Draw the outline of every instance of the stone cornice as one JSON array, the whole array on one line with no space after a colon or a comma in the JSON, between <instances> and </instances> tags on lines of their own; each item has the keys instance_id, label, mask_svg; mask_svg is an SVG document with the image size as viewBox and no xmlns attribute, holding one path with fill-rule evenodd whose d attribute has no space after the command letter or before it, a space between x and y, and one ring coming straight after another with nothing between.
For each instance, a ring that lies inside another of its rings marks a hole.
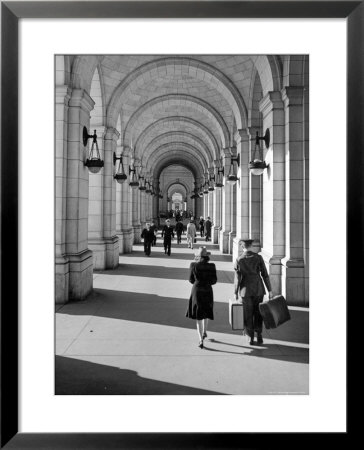
<instances>
[{"instance_id":1,"label":"stone cornice","mask_svg":"<svg viewBox=\"0 0 364 450\"><path fill-rule=\"evenodd\" d=\"M241 142L245 142L250 140L249 135L247 129L238 129L234 135L234 139L237 144L240 144Z\"/></svg>"},{"instance_id":2,"label":"stone cornice","mask_svg":"<svg viewBox=\"0 0 364 450\"><path fill-rule=\"evenodd\" d=\"M304 88L301 86L288 86L283 89L282 90L282 98L284 102L285 107L294 106L300 106L303 104L303 100Z\"/></svg>"},{"instance_id":3,"label":"stone cornice","mask_svg":"<svg viewBox=\"0 0 364 450\"><path fill-rule=\"evenodd\" d=\"M105 134L104 135L106 140L112 140L116 141L119 139L120 135L120 133L116 130L117 129L113 127L109 127L105 130Z\"/></svg>"},{"instance_id":4,"label":"stone cornice","mask_svg":"<svg viewBox=\"0 0 364 450\"><path fill-rule=\"evenodd\" d=\"M283 109L284 105L282 99L282 95L280 91L271 91L266 94L265 97L263 97L259 103L259 109L263 116L264 117L272 111L272 110L277 109Z\"/></svg>"},{"instance_id":5,"label":"stone cornice","mask_svg":"<svg viewBox=\"0 0 364 450\"><path fill-rule=\"evenodd\" d=\"M93 110L95 103L94 101L87 92L83 89L73 89L71 95L71 97L69 101L69 106L72 107L80 107L85 111L89 113Z\"/></svg>"}]
</instances>

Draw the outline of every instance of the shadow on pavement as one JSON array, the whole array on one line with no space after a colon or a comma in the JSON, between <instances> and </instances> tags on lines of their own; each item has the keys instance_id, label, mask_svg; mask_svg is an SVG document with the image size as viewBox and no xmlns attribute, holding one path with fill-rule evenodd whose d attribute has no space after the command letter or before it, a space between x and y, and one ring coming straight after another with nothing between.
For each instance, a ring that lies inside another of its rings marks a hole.
<instances>
[{"instance_id":1,"label":"shadow on pavement","mask_svg":"<svg viewBox=\"0 0 364 450\"><path fill-rule=\"evenodd\" d=\"M58 395L224 395L216 392L149 379L139 376L135 371L118 368L60 356L56 356L55 367L55 394Z\"/></svg>"},{"instance_id":2,"label":"shadow on pavement","mask_svg":"<svg viewBox=\"0 0 364 450\"><path fill-rule=\"evenodd\" d=\"M167 267L158 265L144 265L140 264L136 265L126 264L120 264L116 269L110 270L102 270L94 271L94 274L120 275L141 277L156 278L169 279L188 280L189 274L189 263L186 263L186 268ZM221 270L217 270L217 278L218 280L223 278L223 273L231 279L231 283L233 283L233 274L229 272Z\"/></svg>"},{"instance_id":3,"label":"shadow on pavement","mask_svg":"<svg viewBox=\"0 0 364 450\"><path fill-rule=\"evenodd\" d=\"M94 289L93 293L84 302L67 303L57 313L75 315L95 315L100 317L177 327L195 329L196 325L194 320L185 317L188 304L188 298L170 298L149 294L101 289ZM275 330L263 330L263 337L289 342L308 343L308 312L293 310L291 314L291 320L283 324ZM214 320L209 320L209 330L215 332L240 335L241 331L232 331L229 321L228 303L214 302ZM99 306L95 309L96 302Z\"/></svg>"}]
</instances>

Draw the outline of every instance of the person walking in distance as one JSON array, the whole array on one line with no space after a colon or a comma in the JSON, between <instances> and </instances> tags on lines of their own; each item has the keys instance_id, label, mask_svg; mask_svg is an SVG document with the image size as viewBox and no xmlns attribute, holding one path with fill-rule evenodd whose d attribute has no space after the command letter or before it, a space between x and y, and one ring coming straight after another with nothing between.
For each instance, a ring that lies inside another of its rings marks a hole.
<instances>
[{"instance_id":1,"label":"person walking in distance","mask_svg":"<svg viewBox=\"0 0 364 450\"><path fill-rule=\"evenodd\" d=\"M204 235L204 227L205 221L201 215L199 222L200 230L200 236L203 237Z\"/></svg>"},{"instance_id":2,"label":"person walking in distance","mask_svg":"<svg viewBox=\"0 0 364 450\"><path fill-rule=\"evenodd\" d=\"M177 236L177 244L180 244L181 242L181 236L184 231L183 221L178 221L176 224L175 229Z\"/></svg>"},{"instance_id":3,"label":"person walking in distance","mask_svg":"<svg viewBox=\"0 0 364 450\"><path fill-rule=\"evenodd\" d=\"M205 240L207 241L211 241L211 233L212 223L210 217L207 217L207 218L204 225L205 225Z\"/></svg>"},{"instance_id":4,"label":"person walking in distance","mask_svg":"<svg viewBox=\"0 0 364 450\"><path fill-rule=\"evenodd\" d=\"M199 340L198 347L203 348L203 342L207 335L208 319L214 320L213 301L213 294L212 285L216 284L217 280L216 268L215 264L209 262L211 253L206 251L206 247L200 247L196 255L195 261L190 264L190 271L189 280L193 285L186 314L186 317L196 320L197 329Z\"/></svg>"},{"instance_id":5,"label":"person walking in distance","mask_svg":"<svg viewBox=\"0 0 364 450\"><path fill-rule=\"evenodd\" d=\"M196 235L196 227L194 222L191 217L191 219L189 223L188 222L186 233L187 241L187 245L189 248L193 249L193 245L195 241Z\"/></svg>"},{"instance_id":6,"label":"person walking in distance","mask_svg":"<svg viewBox=\"0 0 364 450\"><path fill-rule=\"evenodd\" d=\"M146 223L146 228L143 229L141 234L141 238L144 239L144 252L146 256L150 256L151 252L151 245L154 237L154 233L151 227L150 223Z\"/></svg>"},{"instance_id":7,"label":"person walking in distance","mask_svg":"<svg viewBox=\"0 0 364 450\"><path fill-rule=\"evenodd\" d=\"M263 283L262 278L269 293L269 299L273 299L273 294L269 277L264 261L261 255L253 251L252 246L254 240L248 239L240 241L243 253L235 262L234 266L235 276L234 282L235 300L242 299L244 311L244 319L247 333L250 338L250 345L255 345L254 336L255 331L257 334L257 345L263 344L262 331L263 320L259 310L259 304L261 303L266 292Z\"/></svg>"},{"instance_id":8,"label":"person walking in distance","mask_svg":"<svg viewBox=\"0 0 364 450\"><path fill-rule=\"evenodd\" d=\"M164 238L163 242L164 246L165 254L168 254L169 257L171 253L171 241L174 236L173 226L171 224L169 219L167 219L164 226L162 230L161 236Z\"/></svg>"},{"instance_id":9,"label":"person walking in distance","mask_svg":"<svg viewBox=\"0 0 364 450\"><path fill-rule=\"evenodd\" d=\"M155 246L156 244L157 231L157 227L152 220L150 224L150 227L154 234L152 244L152 246Z\"/></svg>"}]
</instances>

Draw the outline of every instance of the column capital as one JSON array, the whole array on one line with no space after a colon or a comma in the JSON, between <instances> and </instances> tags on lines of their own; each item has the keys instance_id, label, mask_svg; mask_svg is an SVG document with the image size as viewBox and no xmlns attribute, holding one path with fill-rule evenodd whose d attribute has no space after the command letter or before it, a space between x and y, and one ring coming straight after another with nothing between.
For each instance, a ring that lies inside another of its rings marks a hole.
<instances>
[{"instance_id":1,"label":"column capital","mask_svg":"<svg viewBox=\"0 0 364 450\"><path fill-rule=\"evenodd\" d=\"M105 133L104 135L106 140L112 140L116 141L119 139L120 135L120 133L116 130L117 129L113 127L109 127L105 129Z\"/></svg>"},{"instance_id":2,"label":"column capital","mask_svg":"<svg viewBox=\"0 0 364 450\"><path fill-rule=\"evenodd\" d=\"M237 144L237 145L241 143L242 142L249 141L250 138L247 129L240 129L238 130L237 130L234 136L235 141Z\"/></svg>"},{"instance_id":3,"label":"column capital","mask_svg":"<svg viewBox=\"0 0 364 450\"><path fill-rule=\"evenodd\" d=\"M259 109L263 116L264 117L273 110L276 109L283 109L284 105L282 99L282 95L280 91L270 91L263 97L259 103Z\"/></svg>"},{"instance_id":4,"label":"column capital","mask_svg":"<svg viewBox=\"0 0 364 450\"><path fill-rule=\"evenodd\" d=\"M209 174L213 174L215 169L214 169L213 165L212 167L210 167L207 169Z\"/></svg>"},{"instance_id":5,"label":"column capital","mask_svg":"<svg viewBox=\"0 0 364 450\"><path fill-rule=\"evenodd\" d=\"M56 102L57 104L61 103L65 103L68 107L68 103L71 97L71 89L66 85L57 85L55 91Z\"/></svg>"},{"instance_id":6,"label":"column capital","mask_svg":"<svg viewBox=\"0 0 364 450\"><path fill-rule=\"evenodd\" d=\"M73 89L71 95L71 97L69 101L69 106L72 107L80 107L88 113L92 111L94 107L95 103L93 99L90 96L84 89Z\"/></svg>"},{"instance_id":7,"label":"column capital","mask_svg":"<svg viewBox=\"0 0 364 450\"><path fill-rule=\"evenodd\" d=\"M282 94L282 98L284 102L285 107L294 106L301 106L303 103L304 87L300 86L288 86L281 90Z\"/></svg>"}]
</instances>

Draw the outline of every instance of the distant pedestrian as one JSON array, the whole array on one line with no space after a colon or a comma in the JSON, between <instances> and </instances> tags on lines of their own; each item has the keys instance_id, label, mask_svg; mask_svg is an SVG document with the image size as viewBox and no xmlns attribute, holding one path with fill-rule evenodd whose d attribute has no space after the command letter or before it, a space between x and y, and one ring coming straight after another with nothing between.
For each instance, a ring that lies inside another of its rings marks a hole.
<instances>
[{"instance_id":1,"label":"distant pedestrian","mask_svg":"<svg viewBox=\"0 0 364 450\"><path fill-rule=\"evenodd\" d=\"M190 271L189 280L193 285L186 314L186 317L196 320L197 329L199 340L198 347L203 348L203 341L207 336L208 319L214 320L213 305L213 294L212 285L216 284L217 280L217 277L215 264L209 262L211 253L206 251L206 247L201 247L196 255L198 260L190 264Z\"/></svg>"},{"instance_id":2,"label":"distant pedestrian","mask_svg":"<svg viewBox=\"0 0 364 450\"><path fill-rule=\"evenodd\" d=\"M196 227L193 220L191 219L189 223L187 225L186 235L187 241L187 246L192 249L193 249L193 245L195 241L196 237Z\"/></svg>"},{"instance_id":3,"label":"distant pedestrian","mask_svg":"<svg viewBox=\"0 0 364 450\"><path fill-rule=\"evenodd\" d=\"M175 229L177 237L177 244L180 244L181 242L181 236L184 231L183 221L178 221L176 224Z\"/></svg>"},{"instance_id":4,"label":"distant pedestrian","mask_svg":"<svg viewBox=\"0 0 364 450\"><path fill-rule=\"evenodd\" d=\"M152 244L152 246L155 246L156 245L157 231L157 227L154 223L153 221L150 222L151 226L150 227L154 234Z\"/></svg>"},{"instance_id":5,"label":"distant pedestrian","mask_svg":"<svg viewBox=\"0 0 364 450\"><path fill-rule=\"evenodd\" d=\"M171 241L174 236L173 225L172 227L169 219L167 219L164 226L162 230L161 236L164 238L163 242L164 246L165 254L168 254L169 257L171 253Z\"/></svg>"},{"instance_id":6,"label":"distant pedestrian","mask_svg":"<svg viewBox=\"0 0 364 450\"><path fill-rule=\"evenodd\" d=\"M203 217L201 216L199 221L200 231L200 236L203 237L204 235L204 227L205 221Z\"/></svg>"},{"instance_id":7,"label":"distant pedestrian","mask_svg":"<svg viewBox=\"0 0 364 450\"><path fill-rule=\"evenodd\" d=\"M262 333L262 326L263 320L259 310L259 305L262 301L266 292L263 284L262 277L269 294L269 299L273 298L272 290L268 273L262 256L252 250L253 239L246 239L241 241L243 249L243 253L236 261L234 265L235 275L234 285L235 289L235 299L242 298L244 313L244 319L246 326L247 333L250 338L250 345L255 345L254 332L257 332L257 345L263 344Z\"/></svg>"},{"instance_id":8,"label":"distant pedestrian","mask_svg":"<svg viewBox=\"0 0 364 450\"><path fill-rule=\"evenodd\" d=\"M212 223L210 217L207 217L207 218L204 225L205 225L205 241L211 241L211 235Z\"/></svg>"},{"instance_id":9,"label":"distant pedestrian","mask_svg":"<svg viewBox=\"0 0 364 450\"><path fill-rule=\"evenodd\" d=\"M154 237L154 233L151 229L150 223L146 223L146 228L143 229L141 234L141 238L144 239L144 251L145 255L149 257L151 253L151 245Z\"/></svg>"}]
</instances>

